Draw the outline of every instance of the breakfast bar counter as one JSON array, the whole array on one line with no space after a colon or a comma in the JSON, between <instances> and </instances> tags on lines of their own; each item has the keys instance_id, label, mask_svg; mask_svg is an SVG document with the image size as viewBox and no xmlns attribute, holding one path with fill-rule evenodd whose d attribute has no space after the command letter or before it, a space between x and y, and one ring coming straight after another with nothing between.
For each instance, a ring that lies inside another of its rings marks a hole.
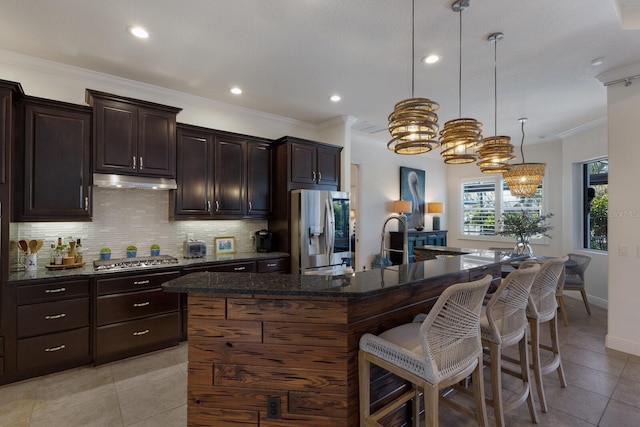
<instances>
[{"instance_id":1,"label":"breakfast bar counter","mask_svg":"<svg viewBox=\"0 0 640 427\"><path fill-rule=\"evenodd\" d=\"M508 262L499 253L491 251L464 250L464 255L337 276L307 276L280 274L227 273L192 273L162 284L165 291L188 293L188 334L189 356L188 381L188 425L307 426L358 426L358 378L357 359L359 338L366 332L375 334L412 320L416 314L429 311L442 291L451 284L473 280L488 274L499 280L501 263ZM407 385L385 372L373 372L370 400L379 405L398 395ZM387 419L393 425L403 424L411 415L410 408L406 407L388 415Z\"/></svg>"}]
</instances>

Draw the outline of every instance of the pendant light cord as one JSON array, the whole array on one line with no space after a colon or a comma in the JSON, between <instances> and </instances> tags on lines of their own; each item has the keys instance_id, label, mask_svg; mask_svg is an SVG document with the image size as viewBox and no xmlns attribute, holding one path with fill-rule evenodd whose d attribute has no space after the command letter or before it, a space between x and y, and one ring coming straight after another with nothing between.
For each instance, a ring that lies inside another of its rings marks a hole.
<instances>
[{"instance_id":1,"label":"pendant light cord","mask_svg":"<svg viewBox=\"0 0 640 427\"><path fill-rule=\"evenodd\" d=\"M524 126L526 119L520 119L521 125L521 129L522 135L521 144L520 148L522 157L522 162L524 165L525 161L524 153L523 149L524 139L525 137Z\"/></svg>"},{"instance_id":2,"label":"pendant light cord","mask_svg":"<svg viewBox=\"0 0 640 427\"><path fill-rule=\"evenodd\" d=\"M461 7L459 11L459 83L459 113L458 117L462 117L461 108L461 95L462 89L461 91L462 77L462 14L463 8Z\"/></svg>"},{"instance_id":3,"label":"pendant light cord","mask_svg":"<svg viewBox=\"0 0 640 427\"><path fill-rule=\"evenodd\" d=\"M415 70L415 57L414 59L415 53L415 0L412 0L412 32L411 36L412 40L411 47L411 62L412 66L411 83L411 97L414 98L414 92Z\"/></svg>"},{"instance_id":4,"label":"pendant light cord","mask_svg":"<svg viewBox=\"0 0 640 427\"><path fill-rule=\"evenodd\" d=\"M494 41L494 135L498 135L497 130L497 44L498 40L497 37Z\"/></svg>"}]
</instances>

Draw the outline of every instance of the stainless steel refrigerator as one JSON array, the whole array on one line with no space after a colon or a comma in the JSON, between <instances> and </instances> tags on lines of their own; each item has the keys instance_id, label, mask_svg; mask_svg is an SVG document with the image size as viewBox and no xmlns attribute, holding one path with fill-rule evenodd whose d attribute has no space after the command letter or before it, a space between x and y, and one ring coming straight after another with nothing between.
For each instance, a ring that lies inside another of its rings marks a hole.
<instances>
[{"instance_id":1,"label":"stainless steel refrigerator","mask_svg":"<svg viewBox=\"0 0 640 427\"><path fill-rule=\"evenodd\" d=\"M349 230L350 208L349 193L333 191L311 190L293 190L291 197L291 255L292 273L311 274L340 274L341 267L347 266L350 262L351 255Z\"/></svg>"}]
</instances>

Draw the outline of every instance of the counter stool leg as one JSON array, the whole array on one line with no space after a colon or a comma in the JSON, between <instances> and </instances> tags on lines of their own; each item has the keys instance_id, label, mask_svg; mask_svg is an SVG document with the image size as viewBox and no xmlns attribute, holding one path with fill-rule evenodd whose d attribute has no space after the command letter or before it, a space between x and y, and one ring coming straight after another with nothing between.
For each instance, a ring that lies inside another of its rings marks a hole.
<instances>
[{"instance_id":1,"label":"counter stool leg","mask_svg":"<svg viewBox=\"0 0 640 427\"><path fill-rule=\"evenodd\" d=\"M533 370L539 399L542 412L546 413L548 410L543 384L542 372L540 354L540 337L539 324L537 319L529 319L532 359Z\"/></svg>"},{"instance_id":2,"label":"counter stool leg","mask_svg":"<svg viewBox=\"0 0 640 427\"><path fill-rule=\"evenodd\" d=\"M363 351L359 351L358 361L359 365L359 402L360 426L367 426L366 420L370 415L370 364L366 357L365 353Z\"/></svg>"}]
</instances>

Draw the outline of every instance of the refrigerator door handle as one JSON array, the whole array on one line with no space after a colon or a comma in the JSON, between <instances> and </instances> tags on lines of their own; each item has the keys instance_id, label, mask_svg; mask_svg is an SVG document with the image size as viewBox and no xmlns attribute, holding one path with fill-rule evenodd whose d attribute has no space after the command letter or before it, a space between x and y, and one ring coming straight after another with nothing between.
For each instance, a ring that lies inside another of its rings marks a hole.
<instances>
[{"instance_id":1,"label":"refrigerator door handle","mask_svg":"<svg viewBox=\"0 0 640 427\"><path fill-rule=\"evenodd\" d=\"M329 257L329 261L331 261L332 255L334 250L335 238L335 220L331 197L325 200L326 218L326 222L327 224L325 232L325 238L327 250L327 256Z\"/></svg>"}]
</instances>

